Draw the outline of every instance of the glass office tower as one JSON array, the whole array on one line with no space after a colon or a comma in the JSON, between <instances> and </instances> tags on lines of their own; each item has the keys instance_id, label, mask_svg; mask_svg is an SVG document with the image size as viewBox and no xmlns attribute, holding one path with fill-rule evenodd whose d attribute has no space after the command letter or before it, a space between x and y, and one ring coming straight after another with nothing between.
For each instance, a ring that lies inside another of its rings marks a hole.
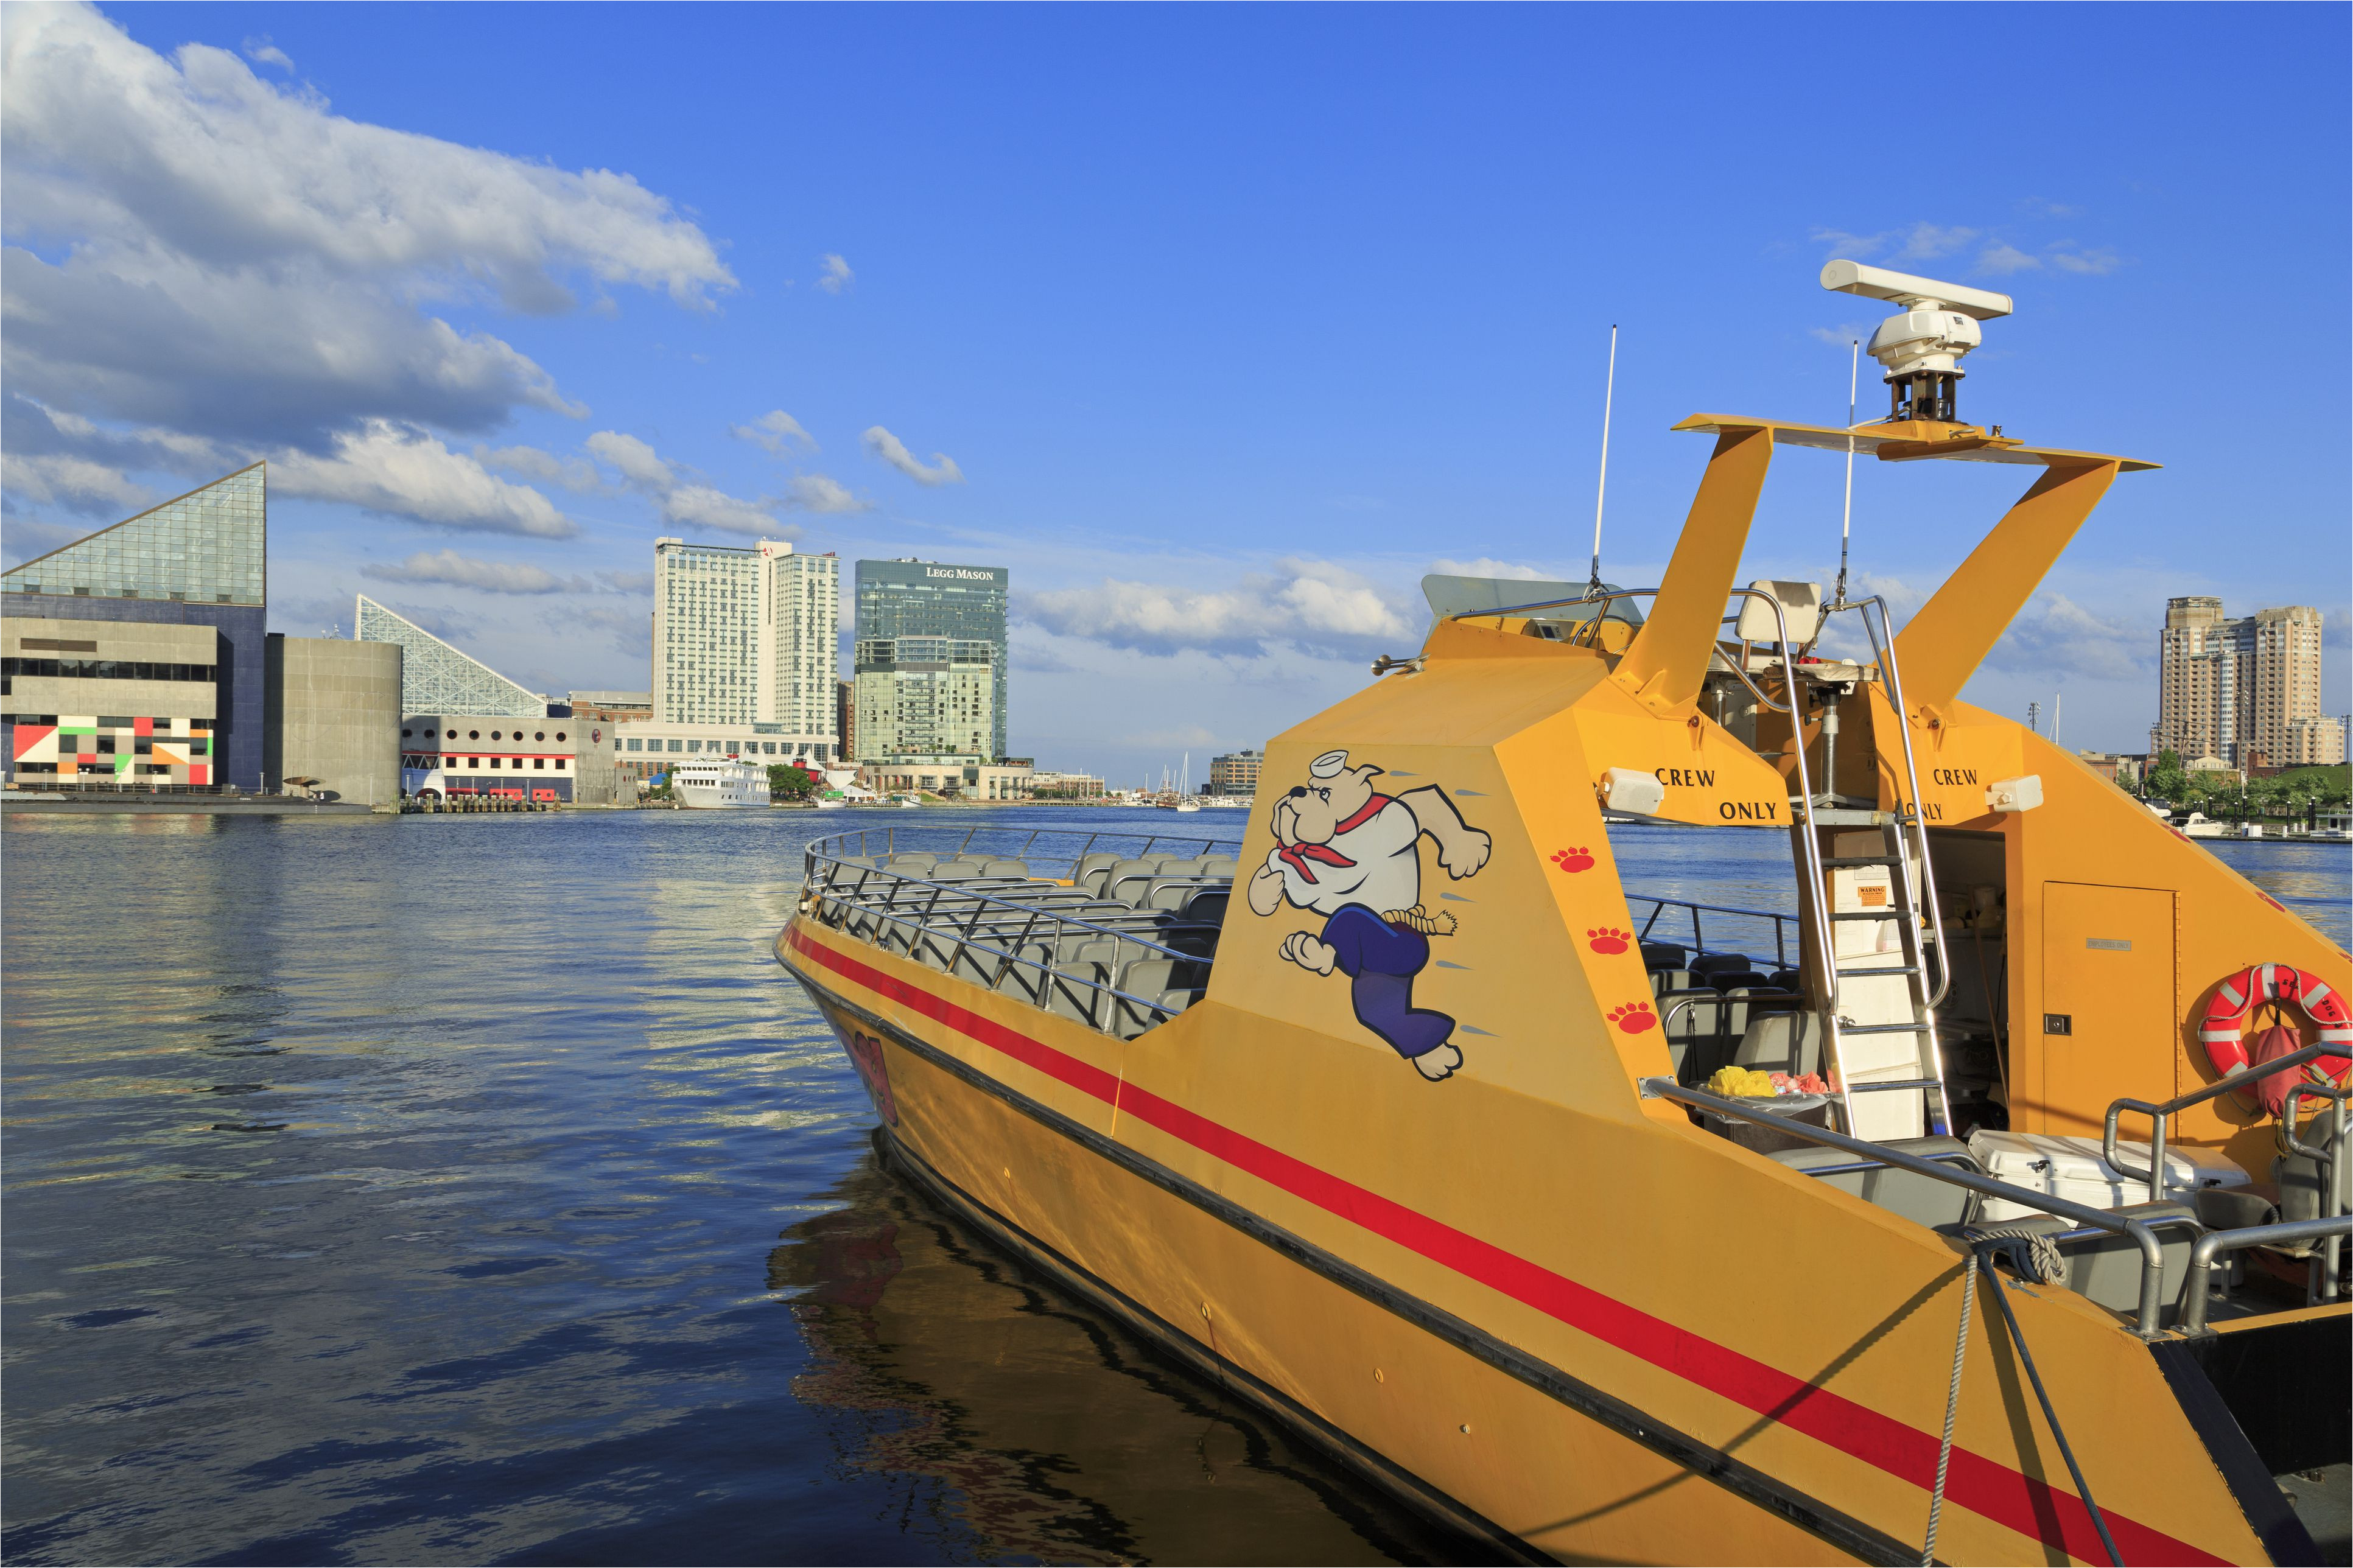
<instances>
[{"instance_id":1,"label":"glass office tower","mask_svg":"<svg viewBox=\"0 0 2353 1568\"><path fill-rule=\"evenodd\" d=\"M902 560L857 562L854 642L860 649L908 637L944 638L955 642L987 644L992 650L994 678L988 684L989 712L987 726L990 762L1006 756L1008 686L1007 622L1009 569ZM879 706L883 700L880 682L858 681L860 752L871 753L865 714L869 700L879 704L874 718L877 740L890 725ZM853 672L860 676L886 673L860 661ZM892 659L909 679L923 673L904 668L912 659Z\"/></svg>"}]
</instances>

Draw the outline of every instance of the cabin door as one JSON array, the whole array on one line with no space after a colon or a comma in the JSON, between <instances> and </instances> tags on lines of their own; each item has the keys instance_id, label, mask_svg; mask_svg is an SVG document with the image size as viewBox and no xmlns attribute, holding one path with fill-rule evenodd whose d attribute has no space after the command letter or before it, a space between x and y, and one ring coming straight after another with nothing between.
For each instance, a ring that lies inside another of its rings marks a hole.
<instances>
[{"instance_id":1,"label":"cabin door","mask_svg":"<svg viewBox=\"0 0 2353 1568\"><path fill-rule=\"evenodd\" d=\"M2021 1130L2100 1136L2107 1106L2120 1096L2163 1102L2174 1094L2173 1059L2180 1040L2174 997L2174 894L2169 891L2050 881L2044 885L2042 1016L2013 1020L2015 1026L2040 1026L2042 1065L2040 1123L2021 1118ZM2127 1139L2145 1140L2148 1134L2145 1119L2123 1131Z\"/></svg>"}]
</instances>

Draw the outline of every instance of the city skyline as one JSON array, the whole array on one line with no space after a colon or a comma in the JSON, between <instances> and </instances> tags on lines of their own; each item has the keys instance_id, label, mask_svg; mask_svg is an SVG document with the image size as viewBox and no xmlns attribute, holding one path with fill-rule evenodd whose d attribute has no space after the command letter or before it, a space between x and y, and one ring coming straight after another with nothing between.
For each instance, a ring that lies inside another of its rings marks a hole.
<instances>
[{"instance_id":1,"label":"city skyline","mask_svg":"<svg viewBox=\"0 0 2353 1568\"><path fill-rule=\"evenodd\" d=\"M1705 452L1667 426L1704 406L1833 421L1844 414L1848 343L1878 312L1813 285L1821 260L1841 254L2010 291L2018 314L1989 325L1960 407L2038 443L2130 453L2168 466L2119 484L1966 694L2001 712L2064 689L2069 742L2137 751L2157 711L2154 628L2169 596L2321 600L2324 712L2350 708L2346 478L2336 412L2301 393L2296 342L2344 328L2342 206L2300 196L2346 184L2341 11L2151 9L2122 34L2093 13L2038 11L1972 67L1971 158L1896 188L1817 158L1697 202L1689 174L1714 132L1661 107L1701 90L1759 139L1809 146L1877 112L1852 69L1872 46L1845 12L1718 13L1703 31L1644 11L1215 13L1189 29L1152 13L680 13L654 30L621 13L459 13L429 41L364 10L8 8L5 551L13 563L257 458L272 463L272 630L343 629L360 592L533 688L637 686L648 658L650 538L741 547L763 532L845 558L990 558L1018 571L1007 674L1022 690L1005 749L1121 776L1261 742L1420 640L1415 579L1434 568L1584 579L1609 323L1622 323L1604 566L1615 581L1656 580ZM1855 564L1901 615L1918 605L2014 496L2002 476L1864 463L1856 476ZM1838 463L1794 453L1777 464L1744 575L1829 580L1837 561ZM810 83L781 109L740 79L780 52L808 63ZM2113 375L2119 322L2163 336L2161 370ZM2246 256L2302 323L2294 339L2242 303ZM2180 92L2199 115L2148 118L2148 92Z\"/></svg>"}]
</instances>

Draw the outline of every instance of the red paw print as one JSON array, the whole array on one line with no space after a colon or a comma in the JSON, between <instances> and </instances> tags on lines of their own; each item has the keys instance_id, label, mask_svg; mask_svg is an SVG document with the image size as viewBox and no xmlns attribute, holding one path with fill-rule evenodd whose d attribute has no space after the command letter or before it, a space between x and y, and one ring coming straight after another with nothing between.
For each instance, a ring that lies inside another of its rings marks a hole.
<instances>
[{"instance_id":1,"label":"red paw print","mask_svg":"<svg viewBox=\"0 0 2353 1568\"><path fill-rule=\"evenodd\" d=\"M1631 933L1616 928L1600 928L1588 931L1588 943L1594 952L1605 954L1617 954L1628 951L1632 940Z\"/></svg>"},{"instance_id":2,"label":"red paw print","mask_svg":"<svg viewBox=\"0 0 2353 1568\"><path fill-rule=\"evenodd\" d=\"M1588 848L1578 847L1556 851L1550 858L1565 873L1581 872L1593 867L1596 862Z\"/></svg>"},{"instance_id":3,"label":"red paw print","mask_svg":"<svg viewBox=\"0 0 2353 1568\"><path fill-rule=\"evenodd\" d=\"M1655 1026L1658 1021L1648 1003L1635 1003L1619 1007L1609 1013L1608 1018L1621 1030L1629 1034L1640 1034Z\"/></svg>"}]
</instances>

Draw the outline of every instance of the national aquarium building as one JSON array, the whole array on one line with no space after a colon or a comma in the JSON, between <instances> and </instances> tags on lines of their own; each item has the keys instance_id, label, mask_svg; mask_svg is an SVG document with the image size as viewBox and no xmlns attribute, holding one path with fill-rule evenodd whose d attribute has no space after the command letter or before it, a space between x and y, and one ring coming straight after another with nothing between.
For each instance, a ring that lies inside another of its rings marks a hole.
<instances>
[{"instance_id":1,"label":"national aquarium building","mask_svg":"<svg viewBox=\"0 0 2353 1568\"><path fill-rule=\"evenodd\" d=\"M0 720L11 782L66 788L83 784L150 788L262 788L266 742L266 469L257 463L0 574Z\"/></svg>"}]
</instances>

